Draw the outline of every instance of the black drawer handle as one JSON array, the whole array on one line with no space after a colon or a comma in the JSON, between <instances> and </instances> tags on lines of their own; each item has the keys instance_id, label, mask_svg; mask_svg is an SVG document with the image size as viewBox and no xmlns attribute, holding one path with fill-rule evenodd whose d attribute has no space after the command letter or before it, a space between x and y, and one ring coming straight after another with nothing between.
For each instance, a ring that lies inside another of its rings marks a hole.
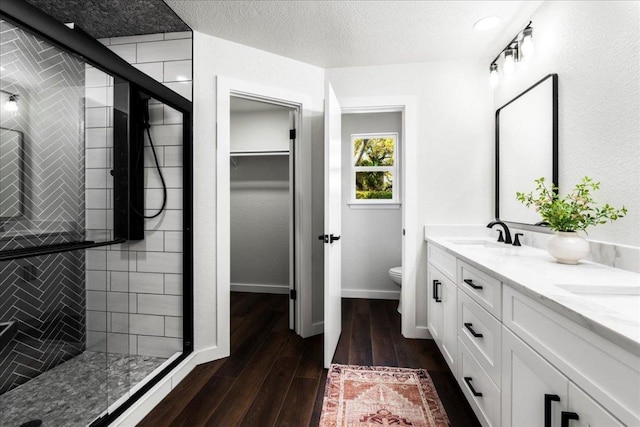
<instances>
[{"instance_id":1,"label":"black drawer handle","mask_svg":"<svg viewBox=\"0 0 640 427\"><path fill-rule=\"evenodd\" d=\"M482 333L478 333L474 331L472 323L464 323L464 325L474 337L479 338L483 337L483 335Z\"/></svg>"},{"instance_id":2,"label":"black drawer handle","mask_svg":"<svg viewBox=\"0 0 640 427\"><path fill-rule=\"evenodd\" d=\"M463 279L464 282L471 287L478 290L483 289L483 286L474 284L472 279Z\"/></svg>"},{"instance_id":3,"label":"black drawer handle","mask_svg":"<svg viewBox=\"0 0 640 427\"><path fill-rule=\"evenodd\" d=\"M438 280L433 280L433 299L436 300L434 301L439 303L442 302L442 301L438 295L438 285L441 285L441 282Z\"/></svg>"},{"instance_id":4,"label":"black drawer handle","mask_svg":"<svg viewBox=\"0 0 640 427\"><path fill-rule=\"evenodd\" d=\"M474 388L471 383L472 379L471 377L464 377L464 381L465 381L468 387L474 396L478 397L482 397L483 395L483 393L479 392L477 392Z\"/></svg>"},{"instance_id":5,"label":"black drawer handle","mask_svg":"<svg viewBox=\"0 0 640 427\"><path fill-rule=\"evenodd\" d=\"M553 394L544 394L544 427L552 427L551 406L552 402L559 402L561 398L557 395Z\"/></svg>"},{"instance_id":6,"label":"black drawer handle","mask_svg":"<svg viewBox=\"0 0 640 427\"><path fill-rule=\"evenodd\" d=\"M563 411L562 413L561 411L561 427L569 427L569 421L572 420L579 420L579 417L577 413L573 412L567 412Z\"/></svg>"}]
</instances>

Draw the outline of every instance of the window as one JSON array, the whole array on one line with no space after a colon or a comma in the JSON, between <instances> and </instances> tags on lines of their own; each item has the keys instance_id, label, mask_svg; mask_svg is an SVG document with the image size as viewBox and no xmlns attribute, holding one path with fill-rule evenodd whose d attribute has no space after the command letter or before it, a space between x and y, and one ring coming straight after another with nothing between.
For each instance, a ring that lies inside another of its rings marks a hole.
<instances>
[{"instance_id":1,"label":"window","mask_svg":"<svg viewBox=\"0 0 640 427\"><path fill-rule=\"evenodd\" d=\"M386 133L384 134L355 134L351 136L352 162L352 169L351 178L352 182L351 203L366 204L399 203L397 176L397 155L398 133Z\"/></svg>"}]
</instances>

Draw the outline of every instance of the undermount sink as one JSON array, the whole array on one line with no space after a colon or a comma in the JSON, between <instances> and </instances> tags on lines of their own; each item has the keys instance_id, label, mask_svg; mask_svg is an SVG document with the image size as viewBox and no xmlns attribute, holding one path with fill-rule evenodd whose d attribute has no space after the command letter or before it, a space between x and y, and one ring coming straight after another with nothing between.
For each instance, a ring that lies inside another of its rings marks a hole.
<instances>
[{"instance_id":1,"label":"undermount sink","mask_svg":"<svg viewBox=\"0 0 640 427\"><path fill-rule=\"evenodd\" d=\"M471 247L486 248L498 248L500 249L510 247L512 246L504 243L481 238L473 239L460 239L455 238L451 239L448 239L449 242L458 245Z\"/></svg>"},{"instance_id":2,"label":"undermount sink","mask_svg":"<svg viewBox=\"0 0 640 427\"><path fill-rule=\"evenodd\" d=\"M640 320L640 286L595 285L573 284L558 284L557 287L591 302L624 315L628 318L633 319L636 321Z\"/></svg>"},{"instance_id":3,"label":"undermount sink","mask_svg":"<svg viewBox=\"0 0 640 427\"><path fill-rule=\"evenodd\" d=\"M602 285L564 284L558 284L556 286L571 293L581 295L592 295L600 297L604 295L619 296L640 296L640 287L628 286Z\"/></svg>"}]
</instances>

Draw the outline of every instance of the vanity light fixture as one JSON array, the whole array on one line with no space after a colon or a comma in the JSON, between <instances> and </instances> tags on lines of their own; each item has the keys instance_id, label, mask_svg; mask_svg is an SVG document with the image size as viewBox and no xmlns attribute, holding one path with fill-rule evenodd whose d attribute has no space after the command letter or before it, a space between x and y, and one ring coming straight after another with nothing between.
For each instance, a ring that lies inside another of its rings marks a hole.
<instances>
[{"instance_id":1,"label":"vanity light fixture","mask_svg":"<svg viewBox=\"0 0 640 427\"><path fill-rule=\"evenodd\" d=\"M489 78L490 86L493 88L497 87L497 86L499 82L498 68L496 63L492 63L490 67L490 74Z\"/></svg>"},{"instance_id":2,"label":"vanity light fixture","mask_svg":"<svg viewBox=\"0 0 640 427\"><path fill-rule=\"evenodd\" d=\"M529 26L523 30L522 35L523 37L520 43L520 49L522 57L521 59L529 59L534 54L534 50L533 37L532 35L533 29Z\"/></svg>"},{"instance_id":3,"label":"vanity light fixture","mask_svg":"<svg viewBox=\"0 0 640 427\"><path fill-rule=\"evenodd\" d=\"M13 95L10 95L8 101L5 103L4 107L5 111L12 113L17 112L19 108L18 105L17 101L19 97L19 95L15 94L11 94Z\"/></svg>"},{"instance_id":4,"label":"vanity light fixture","mask_svg":"<svg viewBox=\"0 0 640 427\"><path fill-rule=\"evenodd\" d=\"M509 48L504 51L504 61L503 65L505 74L509 75L513 73L515 69L515 65L518 51L517 47L512 47L514 48Z\"/></svg>"},{"instance_id":5,"label":"vanity light fixture","mask_svg":"<svg viewBox=\"0 0 640 427\"><path fill-rule=\"evenodd\" d=\"M498 63L501 57L503 58L503 70L506 75L513 73L515 69L516 63L529 58L534 54L533 35L533 29L530 21L525 28L521 31L503 48L490 65L490 71L489 82L492 88L496 87L499 81L498 68Z\"/></svg>"}]
</instances>

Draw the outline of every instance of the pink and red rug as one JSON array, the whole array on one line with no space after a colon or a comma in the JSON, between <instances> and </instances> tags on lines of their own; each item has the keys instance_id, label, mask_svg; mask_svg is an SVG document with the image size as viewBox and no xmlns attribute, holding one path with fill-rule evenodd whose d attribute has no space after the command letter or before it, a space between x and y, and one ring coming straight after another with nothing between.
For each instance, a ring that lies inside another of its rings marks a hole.
<instances>
[{"instance_id":1,"label":"pink and red rug","mask_svg":"<svg viewBox=\"0 0 640 427\"><path fill-rule=\"evenodd\" d=\"M321 418L319 427L378 427L382 426L443 427L449 426L449 421L429 375L426 370L402 368L357 366L332 364L329 370L325 391Z\"/></svg>"}]
</instances>

